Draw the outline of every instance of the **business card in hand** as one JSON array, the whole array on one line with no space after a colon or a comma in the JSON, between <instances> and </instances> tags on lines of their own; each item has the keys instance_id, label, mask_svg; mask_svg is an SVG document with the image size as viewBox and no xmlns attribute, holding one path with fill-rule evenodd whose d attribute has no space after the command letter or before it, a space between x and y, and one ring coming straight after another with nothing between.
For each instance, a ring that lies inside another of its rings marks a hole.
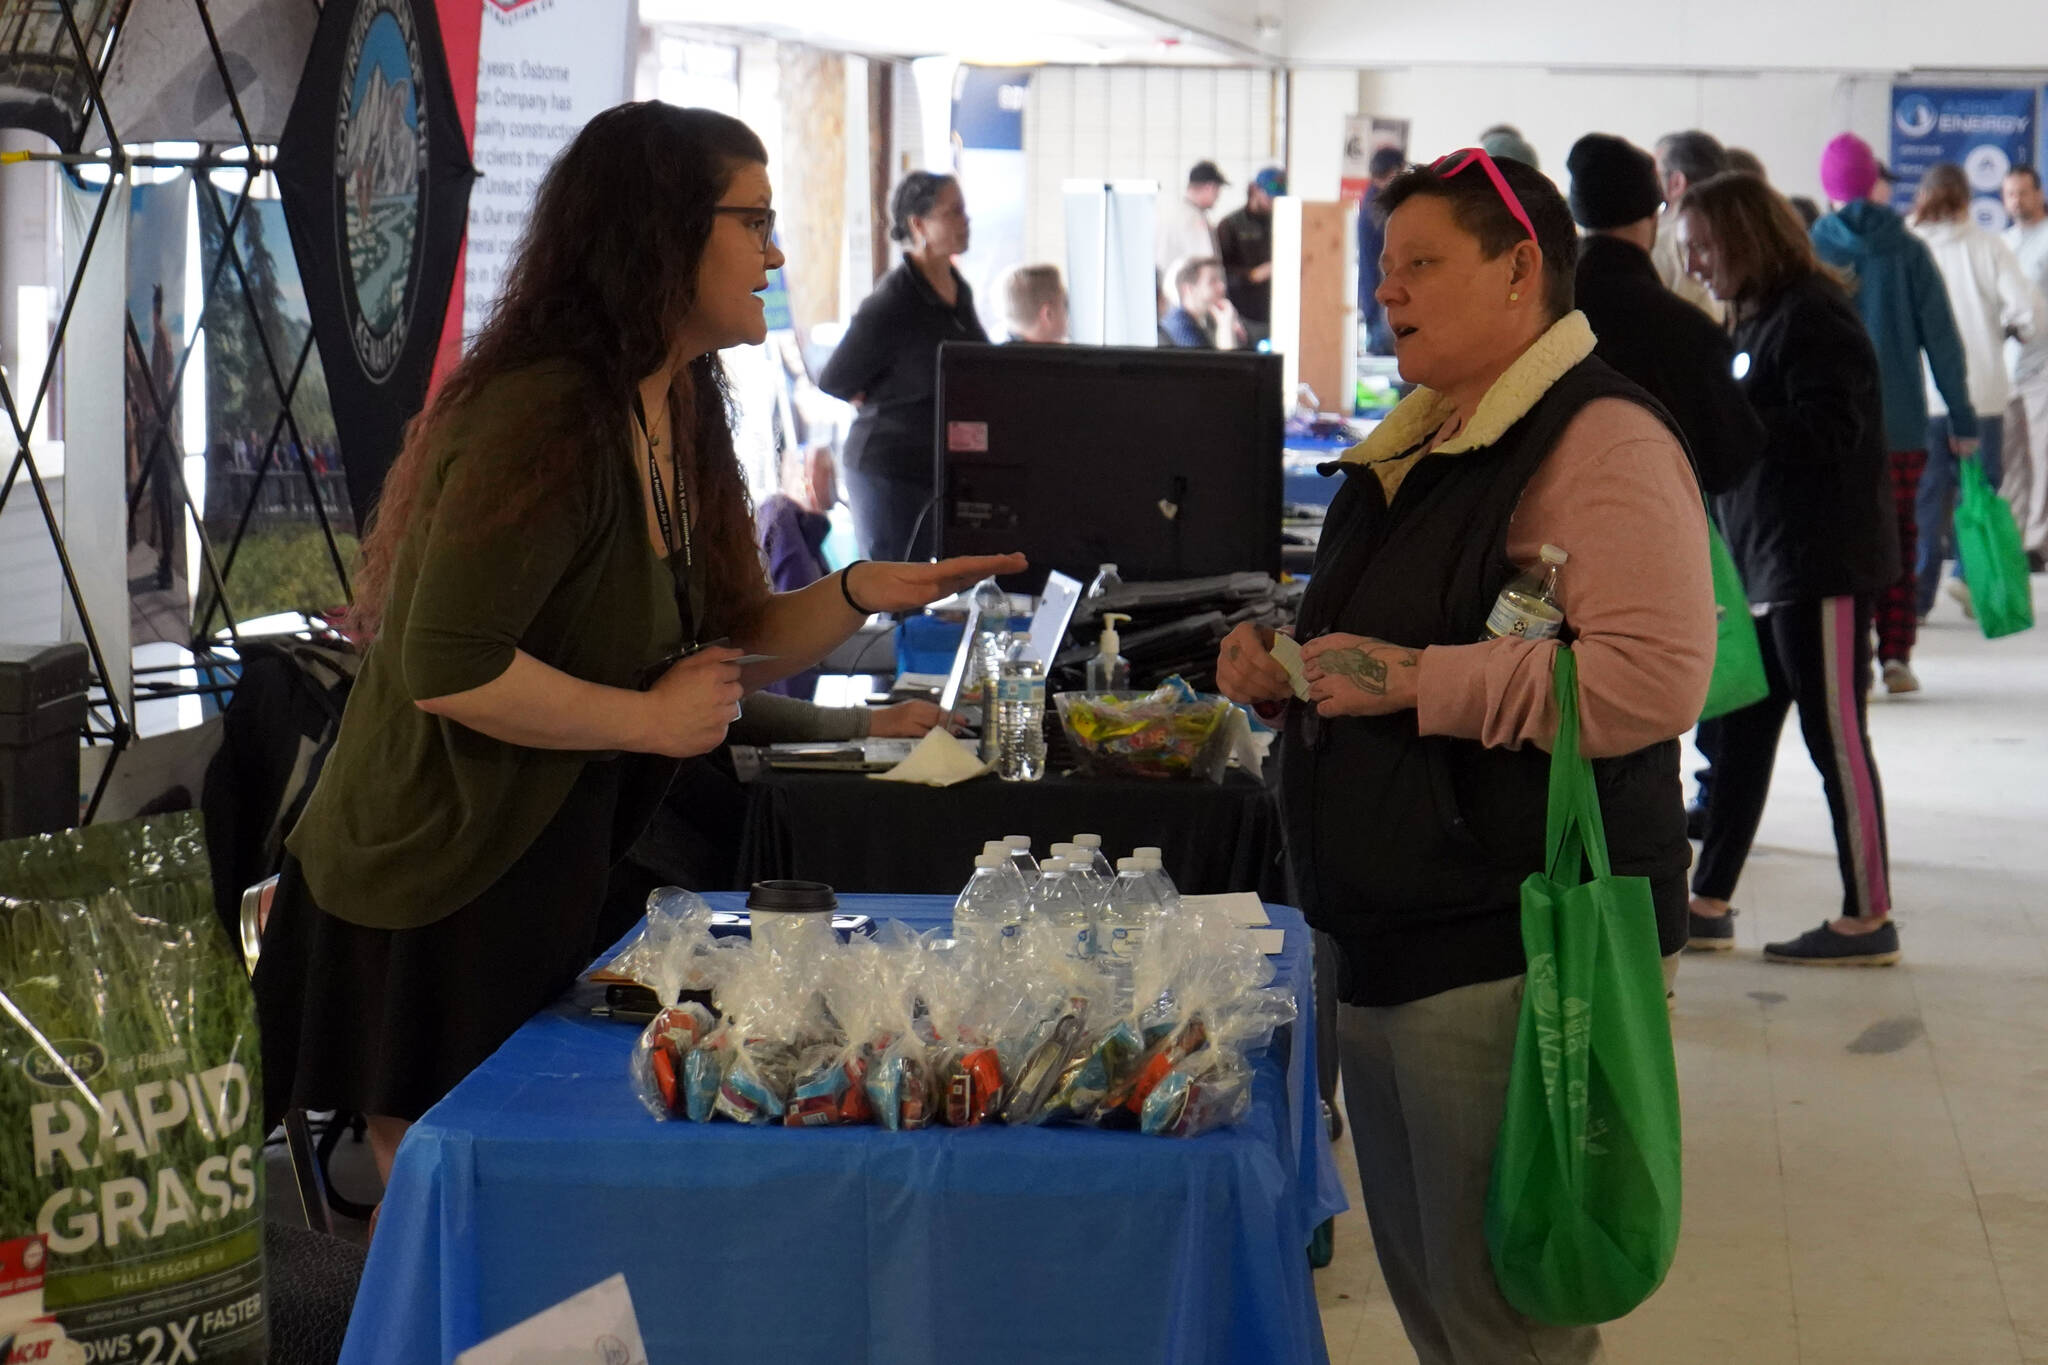
<instances>
[{"instance_id":1,"label":"business card in hand","mask_svg":"<svg viewBox=\"0 0 2048 1365\"><path fill-rule=\"evenodd\" d=\"M1287 671L1296 699L1307 700L1310 690L1310 685L1305 675L1300 645L1291 637L1284 634L1276 634L1271 651L1272 656Z\"/></svg>"}]
</instances>

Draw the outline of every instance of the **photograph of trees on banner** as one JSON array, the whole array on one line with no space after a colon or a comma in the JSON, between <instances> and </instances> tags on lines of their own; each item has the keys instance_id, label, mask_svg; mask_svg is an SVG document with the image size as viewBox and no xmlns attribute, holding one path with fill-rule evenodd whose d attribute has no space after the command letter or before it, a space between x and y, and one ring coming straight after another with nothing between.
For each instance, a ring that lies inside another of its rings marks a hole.
<instances>
[{"instance_id":1,"label":"photograph of trees on banner","mask_svg":"<svg viewBox=\"0 0 2048 1365\"><path fill-rule=\"evenodd\" d=\"M235 214L235 193L202 184L199 211L203 277L214 280L206 334L207 484L205 516L210 539L221 559L228 603L239 621L284 611L328 614L344 604L343 567L354 563L358 539L324 373L311 337L311 319L279 200L260 199L249 202L234 233L241 271L231 259L215 278L226 221ZM198 620L222 626L202 594ZM288 414L279 396L291 394Z\"/></svg>"},{"instance_id":2,"label":"photograph of trees on banner","mask_svg":"<svg viewBox=\"0 0 2048 1365\"><path fill-rule=\"evenodd\" d=\"M184 458L181 408L174 387L185 336L185 279L189 175L182 173L161 182L135 185L131 192L127 301L129 316L125 342L127 570L131 607L130 644L164 641L183 643L190 637L189 555L178 463Z\"/></svg>"}]
</instances>

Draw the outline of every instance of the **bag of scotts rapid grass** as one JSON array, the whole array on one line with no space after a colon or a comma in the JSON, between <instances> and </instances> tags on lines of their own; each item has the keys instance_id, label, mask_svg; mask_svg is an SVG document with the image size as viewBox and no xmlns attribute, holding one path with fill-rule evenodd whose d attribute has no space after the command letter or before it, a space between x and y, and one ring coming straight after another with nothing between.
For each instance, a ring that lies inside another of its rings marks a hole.
<instances>
[{"instance_id":1,"label":"bag of scotts rapid grass","mask_svg":"<svg viewBox=\"0 0 2048 1365\"><path fill-rule=\"evenodd\" d=\"M246 976L215 917L200 819L185 813L0 843L0 1332L41 1361L114 1361L145 1365L261 1365L269 1352L264 1286L261 1086L254 1006Z\"/></svg>"}]
</instances>

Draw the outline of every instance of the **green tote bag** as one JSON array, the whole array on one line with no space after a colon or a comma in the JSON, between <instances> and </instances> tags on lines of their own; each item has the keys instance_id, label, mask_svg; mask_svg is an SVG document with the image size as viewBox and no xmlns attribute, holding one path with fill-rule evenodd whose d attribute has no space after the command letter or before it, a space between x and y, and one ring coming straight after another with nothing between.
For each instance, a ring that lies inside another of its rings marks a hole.
<instances>
[{"instance_id":1,"label":"green tote bag","mask_svg":"<svg viewBox=\"0 0 2048 1365\"><path fill-rule=\"evenodd\" d=\"M1548 819L1548 870L1528 877L1520 893L1527 972L1506 1103L1485 1213L1485 1232L1497 1280L1508 1302L1530 1318L1557 1325L1593 1324L1624 1316L1661 1284L1676 1250L1681 1208L1681 1136L1677 1081L1651 890L1647 878L1612 875L1591 764L1580 752L1575 658L1569 649L1558 650L1554 668L1560 723L1551 766Z\"/></svg>"},{"instance_id":2,"label":"green tote bag","mask_svg":"<svg viewBox=\"0 0 2048 1365\"><path fill-rule=\"evenodd\" d=\"M1980 628L1986 638L1993 639L2027 630L2034 624L2027 558L2018 527L2008 504L1991 487L1977 455L1960 461L1961 493L1954 517L1957 554Z\"/></svg>"},{"instance_id":3,"label":"green tote bag","mask_svg":"<svg viewBox=\"0 0 2048 1365\"><path fill-rule=\"evenodd\" d=\"M1709 691L1699 719L1710 720L1761 701L1769 692L1759 642L1746 591L1733 557L1710 514L1708 521L1712 579L1716 604L1717 642Z\"/></svg>"}]
</instances>

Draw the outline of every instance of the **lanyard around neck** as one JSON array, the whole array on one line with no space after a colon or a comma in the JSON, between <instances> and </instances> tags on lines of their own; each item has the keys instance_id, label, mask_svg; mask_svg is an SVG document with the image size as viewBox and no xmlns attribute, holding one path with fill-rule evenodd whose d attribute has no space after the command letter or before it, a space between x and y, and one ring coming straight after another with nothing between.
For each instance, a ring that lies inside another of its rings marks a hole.
<instances>
[{"instance_id":1,"label":"lanyard around neck","mask_svg":"<svg viewBox=\"0 0 2048 1365\"><path fill-rule=\"evenodd\" d=\"M633 396L633 412L647 448L648 470L659 530L668 556L673 557L678 550L677 536L664 483L640 396L636 391ZM681 520L680 546L685 572L693 568L694 552L688 492L671 432L671 471L675 480Z\"/></svg>"}]
</instances>

